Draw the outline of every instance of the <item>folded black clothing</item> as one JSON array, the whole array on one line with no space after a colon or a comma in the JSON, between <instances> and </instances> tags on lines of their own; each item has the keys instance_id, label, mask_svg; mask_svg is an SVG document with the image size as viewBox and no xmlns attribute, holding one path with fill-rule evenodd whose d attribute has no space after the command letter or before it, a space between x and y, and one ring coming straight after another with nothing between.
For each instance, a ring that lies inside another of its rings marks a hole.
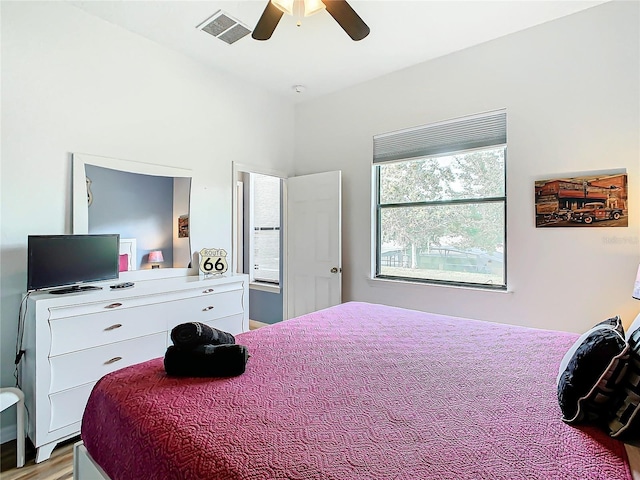
<instances>
[{"instance_id":1,"label":"folded black clothing","mask_svg":"<svg viewBox=\"0 0 640 480\"><path fill-rule=\"evenodd\" d=\"M166 373L171 376L190 377L223 377L236 376L244 373L249 355L246 346L235 344L224 344L222 345L201 345L191 349L182 349L173 345L168 347L164 359L164 365Z\"/></svg>"},{"instance_id":2,"label":"folded black clothing","mask_svg":"<svg viewBox=\"0 0 640 480\"><path fill-rule=\"evenodd\" d=\"M228 344L235 344L235 339L233 335L199 322L182 323L173 328L170 335L172 340L175 345L184 349L209 344L213 345Z\"/></svg>"}]
</instances>

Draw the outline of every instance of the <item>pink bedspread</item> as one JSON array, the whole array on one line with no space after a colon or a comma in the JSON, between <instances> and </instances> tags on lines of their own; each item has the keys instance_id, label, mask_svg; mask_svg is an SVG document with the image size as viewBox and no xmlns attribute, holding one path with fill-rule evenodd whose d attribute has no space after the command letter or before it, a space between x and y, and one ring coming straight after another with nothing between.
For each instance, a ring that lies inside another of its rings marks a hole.
<instances>
[{"instance_id":1,"label":"pink bedspread","mask_svg":"<svg viewBox=\"0 0 640 480\"><path fill-rule=\"evenodd\" d=\"M631 478L623 445L593 428L576 428L563 424L556 398L555 380L560 360L578 335L528 329L353 302L237 336L237 342L248 346L251 355L244 375L222 379L179 379L166 377L161 358L123 369L101 379L92 392L82 422L82 438L90 454L113 480L300 479L462 480L467 479L613 480Z\"/></svg>"}]
</instances>

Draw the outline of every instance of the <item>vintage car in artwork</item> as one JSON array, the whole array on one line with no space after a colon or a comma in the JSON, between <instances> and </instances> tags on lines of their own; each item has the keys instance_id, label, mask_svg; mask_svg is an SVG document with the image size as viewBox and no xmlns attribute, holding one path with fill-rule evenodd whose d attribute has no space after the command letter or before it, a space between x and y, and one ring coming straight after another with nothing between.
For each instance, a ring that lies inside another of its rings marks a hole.
<instances>
[{"instance_id":1,"label":"vintage car in artwork","mask_svg":"<svg viewBox=\"0 0 640 480\"><path fill-rule=\"evenodd\" d=\"M568 209L559 209L555 214L556 217L562 220L570 220L573 214L572 210Z\"/></svg>"},{"instance_id":2,"label":"vintage car in artwork","mask_svg":"<svg viewBox=\"0 0 640 480\"><path fill-rule=\"evenodd\" d=\"M571 215L571 221L589 224L596 220L617 220L622 216L623 212L621 209L615 208L606 208L604 202L593 202L585 204L579 209L573 211Z\"/></svg>"}]
</instances>

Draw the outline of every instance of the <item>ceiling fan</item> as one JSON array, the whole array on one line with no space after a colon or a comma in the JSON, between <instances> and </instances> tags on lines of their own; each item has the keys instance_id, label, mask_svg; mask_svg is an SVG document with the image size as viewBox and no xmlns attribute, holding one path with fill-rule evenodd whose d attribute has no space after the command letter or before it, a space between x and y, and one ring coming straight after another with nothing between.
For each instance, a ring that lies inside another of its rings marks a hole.
<instances>
[{"instance_id":1,"label":"ceiling fan","mask_svg":"<svg viewBox=\"0 0 640 480\"><path fill-rule=\"evenodd\" d=\"M297 6L299 12L303 7L304 11L304 16L309 16L324 9L331 15L345 32L355 41L365 38L369 34L370 29L348 3L344 0L269 0L264 11L252 33L252 37L257 40L266 40L271 37L277 25L284 13L294 16L294 10Z\"/></svg>"}]
</instances>

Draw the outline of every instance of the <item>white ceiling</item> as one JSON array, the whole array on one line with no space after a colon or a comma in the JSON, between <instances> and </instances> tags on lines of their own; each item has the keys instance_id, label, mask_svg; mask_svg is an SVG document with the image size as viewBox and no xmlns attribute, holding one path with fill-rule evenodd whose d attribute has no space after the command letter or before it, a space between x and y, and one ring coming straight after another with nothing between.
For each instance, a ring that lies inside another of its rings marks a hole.
<instances>
[{"instance_id":1,"label":"white ceiling","mask_svg":"<svg viewBox=\"0 0 640 480\"><path fill-rule=\"evenodd\" d=\"M270 41L254 41L249 35L231 45L195 28L220 9L253 29L264 9L267 0L142 1L126 0L68 0L74 5L90 13L195 59L220 72L241 78L298 102L348 87L382 75L472 46L600 4L608 0L510 0L506 1L410 0L349 0L350 4L371 29L370 35L359 42L353 42L326 11L303 19L300 28L293 17L284 14ZM304 93L294 93L293 85L306 86Z\"/></svg>"}]
</instances>

